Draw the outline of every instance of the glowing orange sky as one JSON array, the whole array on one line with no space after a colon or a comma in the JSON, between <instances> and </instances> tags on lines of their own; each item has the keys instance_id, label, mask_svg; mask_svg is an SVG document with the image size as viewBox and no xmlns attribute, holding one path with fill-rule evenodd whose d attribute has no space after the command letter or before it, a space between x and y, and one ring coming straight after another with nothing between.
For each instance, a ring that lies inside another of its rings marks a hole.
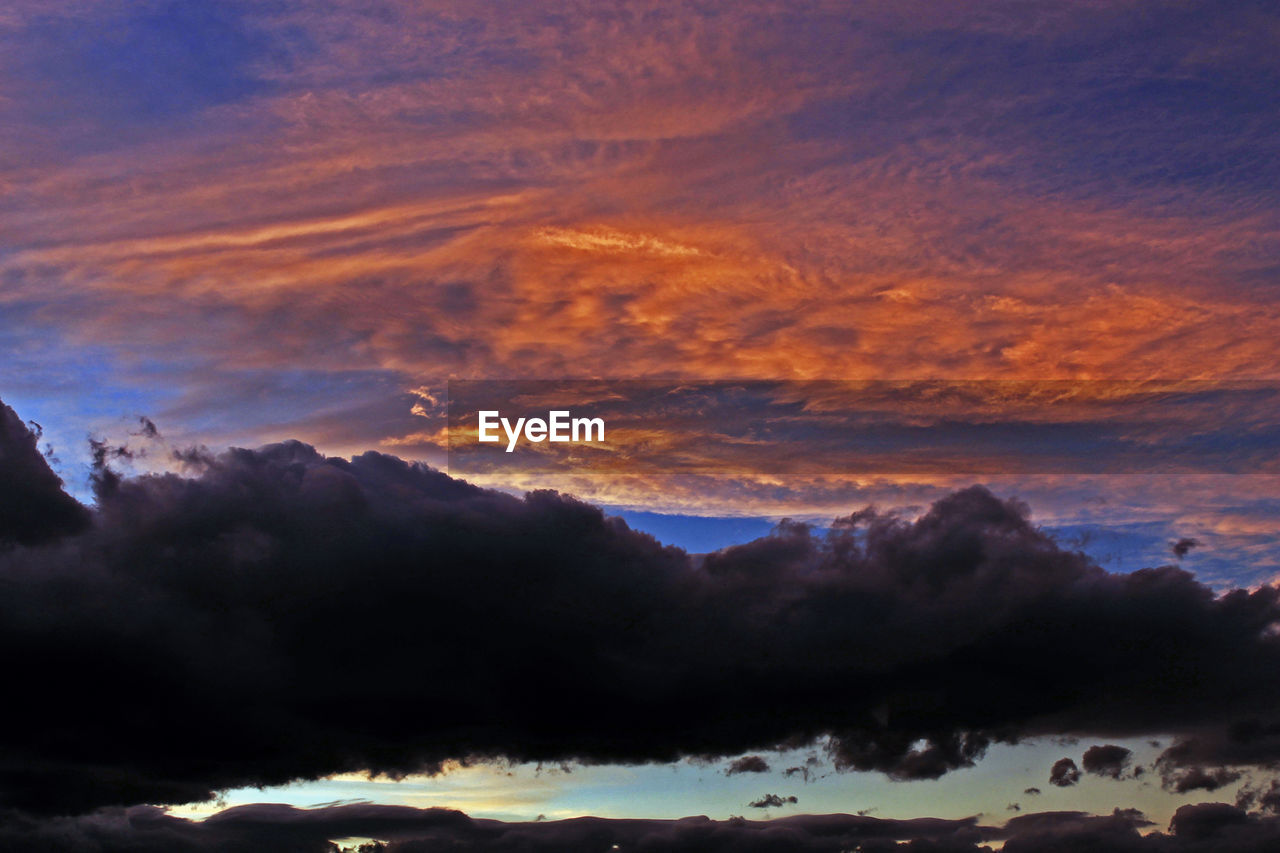
<instances>
[{"instance_id":1,"label":"glowing orange sky","mask_svg":"<svg viewBox=\"0 0 1280 853\"><path fill-rule=\"evenodd\" d=\"M55 285L63 300L92 300L93 310L57 323L71 341L114 341L143 330L149 346L193 351L221 366L276 366L285 360L336 369L391 369L422 383L454 376L666 376L762 378L1166 378L1275 377L1280 318L1269 296L1232 285L1274 241L1274 214L1214 186L1068 188L1073 171L1005 131L998 94L953 96L903 79L918 70L873 35L912 32L904 5L868 6L852 17L834 3L799 22L764 3L705 13L661 4L587 4L552 15L528 5L460 8L417 2L365 13L356 5L249 14L243 23L282 40L286 58L244 61L268 84L259 94L207 106L194 124L134 134L94 147L64 124L8 131L14 145L1 177L11 197L0 222L12 249L0 262L10 281L5 300L32 299ZM887 100L878 113L856 108L839 133L824 132L812 111L826 104L873 102ZM971 37L1015 26L996 17L954 11L951 26ZM825 23L846 30L810 59L801 38ZM1049 15L1065 40L1094 21L1084 11ZM7 14L19 30L38 13L20 6ZM122 114L98 119L103 134L131 122ZM1214 58L1187 54L1182 74ZM910 99L931 99L933 109L921 113ZM1048 82L1030 97L1058 97Z\"/></svg>"},{"instance_id":2,"label":"glowing orange sky","mask_svg":"<svg viewBox=\"0 0 1280 853\"><path fill-rule=\"evenodd\" d=\"M51 422L78 414L95 426L144 410L178 440L251 443L296 436L341 453L376 447L438 461L440 425L412 407L456 378L907 379L1277 379L1280 313L1273 295L1279 209L1269 188L1275 118L1254 92L1276 73L1272 18L1252 10L1210 19L1151 18L1136 1L1019 11L997 2L948 7L910 3L561 4L311 3L133 16L111 3L18 3L4 12L0 92L2 286L8 394ZM164 47L186 15L205 15L189 61ZM108 34L99 53L76 54L96 32Z\"/></svg>"}]
</instances>

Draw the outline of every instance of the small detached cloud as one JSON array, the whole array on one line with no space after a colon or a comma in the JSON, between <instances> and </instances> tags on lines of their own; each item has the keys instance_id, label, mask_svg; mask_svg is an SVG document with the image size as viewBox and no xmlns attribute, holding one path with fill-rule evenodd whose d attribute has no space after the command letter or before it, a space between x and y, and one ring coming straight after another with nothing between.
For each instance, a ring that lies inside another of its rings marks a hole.
<instances>
[{"instance_id":1,"label":"small detached cloud","mask_svg":"<svg viewBox=\"0 0 1280 853\"><path fill-rule=\"evenodd\" d=\"M1194 548L1198 547L1203 544L1200 540L1188 537L1182 537L1171 543L1170 548L1171 553L1178 559L1182 559Z\"/></svg>"},{"instance_id":2,"label":"small detached cloud","mask_svg":"<svg viewBox=\"0 0 1280 853\"><path fill-rule=\"evenodd\" d=\"M766 773L770 771L770 766L764 758L758 755L747 755L734 760L725 771L725 775L729 776L750 773Z\"/></svg>"},{"instance_id":3,"label":"small detached cloud","mask_svg":"<svg viewBox=\"0 0 1280 853\"><path fill-rule=\"evenodd\" d=\"M1084 771L1093 775L1119 780L1125 772L1129 765L1132 757L1132 750L1116 745L1097 745L1089 748L1084 754L1082 761Z\"/></svg>"},{"instance_id":4,"label":"small detached cloud","mask_svg":"<svg viewBox=\"0 0 1280 853\"><path fill-rule=\"evenodd\" d=\"M1060 787L1070 787L1078 783L1082 774L1075 762L1070 758L1065 757L1055 762L1051 769L1049 779L1050 784Z\"/></svg>"},{"instance_id":5,"label":"small detached cloud","mask_svg":"<svg viewBox=\"0 0 1280 853\"><path fill-rule=\"evenodd\" d=\"M769 793L758 799L749 803L749 807L758 809L777 808L798 803L798 799L795 795L785 796Z\"/></svg>"}]
</instances>

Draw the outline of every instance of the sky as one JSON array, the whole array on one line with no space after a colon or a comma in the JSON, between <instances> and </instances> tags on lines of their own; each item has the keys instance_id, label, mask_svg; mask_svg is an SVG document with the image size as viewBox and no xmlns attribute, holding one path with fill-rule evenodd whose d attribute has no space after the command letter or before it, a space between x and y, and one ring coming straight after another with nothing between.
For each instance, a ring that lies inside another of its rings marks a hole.
<instances>
[{"instance_id":1,"label":"sky","mask_svg":"<svg viewBox=\"0 0 1280 853\"><path fill-rule=\"evenodd\" d=\"M1189 0L756 2L159 2L11 0L0 12L0 635L19 660L9 678L32 702L10 710L0 743L0 840L86 850L326 849L373 839L391 849L815 849L1262 849L1280 838L1280 541L1280 376L1279 13L1270 2ZM568 408L608 424L600 444L481 446L475 416L485 408L528 417Z\"/></svg>"}]
</instances>

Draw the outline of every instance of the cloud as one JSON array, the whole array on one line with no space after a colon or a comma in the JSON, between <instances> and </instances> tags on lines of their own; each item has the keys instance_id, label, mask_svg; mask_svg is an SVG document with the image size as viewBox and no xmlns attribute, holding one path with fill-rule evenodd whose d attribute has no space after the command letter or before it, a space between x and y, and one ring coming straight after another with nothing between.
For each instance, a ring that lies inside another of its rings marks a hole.
<instances>
[{"instance_id":1,"label":"cloud","mask_svg":"<svg viewBox=\"0 0 1280 853\"><path fill-rule=\"evenodd\" d=\"M531 853L573 853L611 849L681 851L736 850L766 852L834 853L861 845L868 851L903 839L955 846L927 848L976 852L983 833L974 820L891 820L849 815L795 816L766 821L713 821L703 816L674 820L632 820L592 818L514 823L471 818L457 811L362 804L303 810L283 805L263 804L231 808L200 822L171 817L152 807L105 811L77 819L38 821L11 818L0 822L0 842L8 849L89 849L123 853L166 851L170 853L247 853L265 850L286 850L298 853L331 853L329 839L356 837L382 839L387 853L417 853L445 849L465 853L500 853L519 849Z\"/></svg>"},{"instance_id":2,"label":"cloud","mask_svg":"<svg viewBox=\"0 0 1280 853\"><path fill-rule=\"evenodd\" d=\"M1182 559L1194 548L1204 544L1197 539L1188 537L1182 537L1171 543L1170 548L1171 553L1178 559Z\"/></svg>"},{"instance_id":3,"label":"cloud","mask_svg":"<svg viewBox=\"0 0 1280 853\"><path fill-rule=\"evenodd\" d=\"M765 795L759 799L749 803L747 807L760 809L771 808L779 808L789 804L794 804L798 803L798 799L795 795L789 796L784 796L770 793Z\"/></svg>"},{"instance_id":4,"label":"cloud","mask_svg":"<svg viewBox=\"0 0 1280 853\"><path fill-rule=\"evenodd\" d=\"M13 543L33 544L57 538L82 529L89 524L89 513L62 491L62 481L55 475L38 449L40 427L23 423L13 409L0 402L0 483L5 484L0 491L0 549Z\"/></svg>"},{"instance_id":5,"label":"cloud","mask_svg":"<svg viewBox=\"0 0 1280 853\"><path fill-rule=\"evenodd\" d=\"M1175 813L1169 828L1179 836L1188 840L1203 841L1214 839L1226 840L1252 824L1256 827L1260 822L1252 821L1242 810L1223 803L1203 803L1180 807ZM1222 849L1233 849L1230 845Z\"/></svg>"},{"instance_id":6,"label":"cloud","mask_svg":"<svg viewBox=\"0 0 1280 853\"><path fill-rule=\"evenodd\" d=\"M1200 731L1178 738L1161 754L1156 763L1164 789L1180 793L1192 790L1216 790L1239 780L1242 775L1236 767L1248 764L1272 767L1280 760L1280 725L1255 716L1243 715L1228 725L1212 731Z\"/></svg>"},{"instance_id":7,"label":"cloud","mask_svg":"<svg viewBox=\"0 0 1280 853\"><path fill-rule=\"evenodd\" d=\"M158 439L160 435L159 429L152 420L144 416L139 418L139 431L137 434L148 439Z\"/></svg>"},{"instance_id":8,"label":"cloud","mask_svg":"<svg viewBox=\"0 0 1280 853\"><path fill-rule=\"evenodd\" d=\"M863 510L825 532L792 522L755 541L698 558L664 545L581 501L544 491L516 499L380 453L331 459L296 441L258 449L186 455L190 475L112 476L85 531L41 521L56 539L0 553L0 640L15 653L7 679L25 701L11 705L0 741L0 803L29 811L67 813L103 806L194 801L233 786L275 784L340 772L429 773L447 761L654 762L745 754L758 771L763 749L818 742L840 770L878 771L898 780L933 778L979 761L989 743L1050 734L1183 732L1161 766L1178 773L1214 754L1235 767L1267 758L1272 729L1239 721L1269 719L1278 696L1277 591L1269 586L1217 595L1175 567L1109 574L1078 552L1064 550L1027 520L1027 507L975 487L945 496L914 521ZM48 470L27 464L14 487L48 495Z\"/></svg>"},{"instance_id":9,"label":"cloud","mask_svg":"<svg viewBox=\"0 0 1280 853\"><path fill-rule=\"evenodd\" d=\"M745 773L764 773L769 772L770 766L764 758L758 755L747 755L733 761L725 771L725 775L733 775Z\"/></svg>"},{"instance_id":10,"label":"cloud","mask_svg":"<svg viewBox=\"0 0 1280 853\"><path fill-rule=\"evenodd\" d=\"M1263 814L1280 815L1280 779L1271 778L1265 786L1246 785L1237 792L1236 807L1244 809L1255 809Z\"/></svg>"},{"instance_id":11,"label":"cloud","mask_svg":"<svg viewBox=\"0 0 1280 853\"><path fill-rule=\"evenodd\" d=\"M1114 779L1120 779L1132 759L1132 750L1116 745L1094 745L1084 752L1082 763L1084 771L1094 775L1108 777Z\"/></svg>"},{"instance_id":12,"label":"cloud","mask_svg":"<svg viewBox=\"0 0 1280 853\"><path fill-rule=\"evenodd\" d=\"M692 853L704 851L746 851L750 853L832 853L852 849L880 853L904 849L926 853L991 853L995 841L1015 853L1264 853L1280 842L1280 818L1255 816L1223 803L1206 803L1179 807L1167 831L1146 832L1152 824L1136 809L1116 809L1111 815L1091 815L1079 812L1052 812L1018 815L1001 827L980 825L974 818L894 820L844 814L791 816L762 822L737 818L717 822L702 816L671 820L580 818L552 821L512 822L473 818L457 811L368 804L335 805L306 810L272 803L233 807L200 822L170 816L153 806L103 810L87 816L37 821L10 814L0 820L0 843L7 849L96 850L105 853L254 853L265 849L297 853L332 853L331 839L374 838L379 853L424 853L444 849L461 853L584 853L613 849Z\"/></svg>"},{"instance_id":13,"label":"cloud","mask_svg":"<svg viewBox=\"0 0 1280 853\"><path fill-rule=\"evenodd\" d=\"M6 11L0 132L15 157L4 186L22 186L0 218L13 251L1 259L7 309L54 346L42 368L59 377L89 354L106 356L113 390L161 372L206 405L227 400L244 371L390 371L409 388L428 377L584 375L730 377L1274 377L1277 312L1269 295L1275 256L1274 149L1280 131L1268 97L1280 76L1268 42L1277 18L1264 4L1192 4L1157 21L1132 3L1054 7L983 0L954 13L867 2L853 12L836 5L591 3L559 16L535 4L499 13L481 6L314 4L51 3ZM296 411L300 420L326 410L318 396ZM0 366L3 386L25 379L22 368Z\"/></svg>"},{"instance_id":14,"label":"cloud","mask_svg":"<svg viewBox=\"0 0 1280 853\"><path fill-rule=\"evenodd\" d=\"M816 752L810 754L803 765L792 766L785 769L784 774L785 778L790 778L794 776L800 776L804 783L807 784L814 779L818 771L823 766L823 762ZM823 778L820 775L815 778Z\"/></svg>"},{"instance_id":15,"label":"cloud","mask_svg":"<svg viewBox=\"0 0 1280 853\"><path fill-rule=\"evenodd\" d=\"M1052 765L1049 777L1050 784L1060 787L1070 787L1078 783L1081 777L1081 772L1075 762L1070 758L1063 757Z\"/></svg>"},{"instance_id":16,"label":"cloud","mask_svg":"<svg viewBox=\"0 0 1280 853\"><path fill-rule=\"evenodd\" d=\"M1198 765L1187 768L1170 769L1162 774L1162 783L1165 788L1179 794L1197 790L1214 791L1239 780L1243 773L1226 767L1206 768Z\"/></svg>"}]
</instances>

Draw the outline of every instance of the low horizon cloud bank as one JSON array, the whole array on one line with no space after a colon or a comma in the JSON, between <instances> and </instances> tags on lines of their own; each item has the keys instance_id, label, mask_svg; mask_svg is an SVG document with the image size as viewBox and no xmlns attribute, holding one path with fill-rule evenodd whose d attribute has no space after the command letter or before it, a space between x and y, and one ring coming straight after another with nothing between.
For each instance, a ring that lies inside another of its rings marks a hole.
<instances>
[{"instance_id":1,"label":"low horizon cloud bank","mask_svg":"<svg viewBox=\"0 0 1280 853\"><path fill-rule=\"evenodd\" d=\"M1178 735L1155 768L1171 790L1213 790L1280 759L1278 593L1270 586L1218 594L1172 565L1115 575L1036 529L1025 506L974 486L947 496L912 521L868 508L838 520L828 532L785 521L769 536L700 557L666 545L585 503L550 491L514 498L381 453L334 460L299 442L183 457L190 473L121 477L102 463L95 477L97 507L72 506L21 421L6 407L0 439L0 479L31 500L0 505L0 643L10 650L8 724L0 735L0 807L44 815L85 813L106 806L199 801L221 790L363 771L395 775L439 770L448 760L637 763L725 757L824 740L838 770L878 771L898 780L929 779L978 762L990 744L1044 735ZM1108 747L1085 755L1086 770L1119 778L1128 757ZM17 512L47 506L39 543Z\"/></svg>"},{"instance_id":2,"label":"low horizon cloud bank","mask_svg":"<svg viewBox=\"0 0 1280 853\"><path fill-rule=\"evenodd\" d=\"M459 853L597 853L608 850L707 853L713 850L755 853L835 853L856 849L862 853L993 853L989 842L1002 842L1009 853L1059 853L1080 850L1108 853L1243 853L1274 850L1280 841L1280 818L1250 815L1238 808L1217 802L1179 807L1166 832L1150 832L1151 822L1135 809L1118 809L1103 817L1074 811L1037 813L1014 817L1001 827L981 825L975 817L953 820L926 818L899 820L845 814L803 815L760 821L736 817L718 822L702 816L671 820L584 817L555 821L511 822L473 818L455 810L360 803L301 809L286 805L262 803L226 809L200 822L176 817L150 806L106 809L84 817L38 820L19 818L0 823L0 842L14 849L90 850L105 853L283 851L287 853L337 853L336 839L377 839L359 846L362 853L426 853L445 849Z\"/></svg>"}]
</instances>

